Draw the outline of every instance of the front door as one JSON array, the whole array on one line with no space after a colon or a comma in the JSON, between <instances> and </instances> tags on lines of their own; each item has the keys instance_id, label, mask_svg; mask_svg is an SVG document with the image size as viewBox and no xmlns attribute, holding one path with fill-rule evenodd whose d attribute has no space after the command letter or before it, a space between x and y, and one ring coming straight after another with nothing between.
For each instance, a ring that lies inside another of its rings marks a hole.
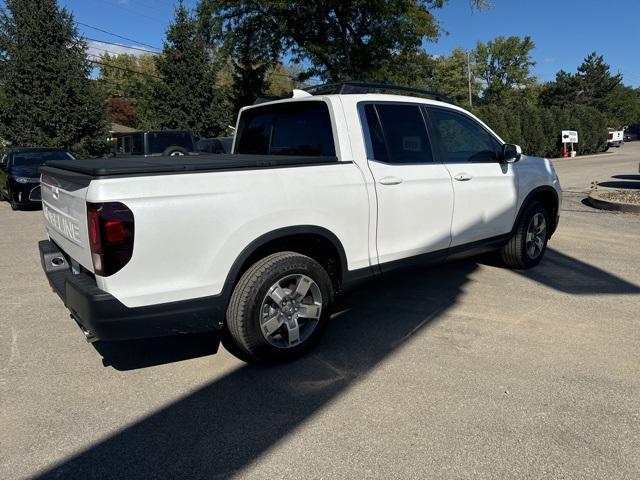
<instances>
[{"instance_id":1,"label":"front door","mask_svg":"<svg viewBox=\"0 0 640 480\"><path fill-rule=\"evenodd\" d=\"M512 228L515 218L518 194L514 165L499 162L501 144L492 134L473 118L467 114L443 107L427 107L427 113L435 133L439 138L438 154L451 175L453 182L455 201L452 225L452 247L476 242L509 233Z\"/></svg>"},{"instance_id":2,"label":"front door","mask_svg":"<svg viewBox=\"0 0 640 480\"><path fill-rule=\"evenodd\" d=\"M434 158L422 111L418 105L405 103L378 103L364 105L360 113L364 117L368 164L374 179L377 199L377 236L376 241L378 258L383 271L398 265L399 261L418 256L425 260L434 259L440 254L444 256L451 240L450 230L453 207L453 190L451 178L446 168Z\"/></svg>"}]
</instances>

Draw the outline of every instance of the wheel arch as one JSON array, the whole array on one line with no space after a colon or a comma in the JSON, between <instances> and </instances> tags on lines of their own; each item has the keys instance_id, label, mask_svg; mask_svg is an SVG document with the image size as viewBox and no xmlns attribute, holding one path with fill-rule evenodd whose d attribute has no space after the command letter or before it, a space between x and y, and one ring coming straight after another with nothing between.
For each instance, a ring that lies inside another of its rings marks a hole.
<instances>
[{"instance_id":1,"label":"wheel arch","mask_svg":"<svg viewBox=\"0 0 640 480\"><path fill-rule=\"evenodd\" d=\"M343 281L347 273L347 257L342 243L335 234L325 228L313 225L298 225L280 228L266 233L255 239L244 248L233 263L224 283L223 292L229 297L238 280L247 269L258 260L272 253L280 251L291 251L307 255L320 263L327 271L333 282L336 292L340 290Z\"/></svg>"},{"instance_id":2,"label":"wheel arch","mask_svg":"<svg viewBox=\"0 0 640 480\"><path fill-rule=\"evenodd\" d=\"M559 197L557 192L552 186L541 186L534 189L526 196L521 205L512 228L511 234L513 234L525 210L529 204L534 201L540 201L549 212L550 216L549 220L551 224L549 230L549 239L557 229L559 205Z\"/></svg>"}]
</instances>

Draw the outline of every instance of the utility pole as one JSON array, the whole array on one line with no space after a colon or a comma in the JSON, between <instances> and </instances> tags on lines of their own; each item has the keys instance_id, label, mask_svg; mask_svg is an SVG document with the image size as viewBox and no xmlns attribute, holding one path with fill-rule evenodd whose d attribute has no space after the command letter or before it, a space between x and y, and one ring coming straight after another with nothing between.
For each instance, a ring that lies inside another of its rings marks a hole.
<instances>
[{"instance_id":1,"label":"utility pole","mask_svg":"<svg viewBox=\"0 0 640 480\"><path fill-rule=\"evenodd\" d=\"M471 80L470 59L470 51L467 51L467 63L468 83L468 89L469 103L469 107L471 108L473 107L472 102L472 93Z\"/></svg>"}]
</instances>

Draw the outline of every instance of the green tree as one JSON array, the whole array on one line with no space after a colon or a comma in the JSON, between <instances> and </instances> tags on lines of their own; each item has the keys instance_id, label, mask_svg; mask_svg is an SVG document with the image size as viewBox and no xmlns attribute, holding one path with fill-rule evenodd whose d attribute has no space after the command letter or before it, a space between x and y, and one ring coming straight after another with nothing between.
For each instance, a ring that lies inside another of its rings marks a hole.
<instances>
[{"instance_id":1,"label":"green tree","mask_svg":"<svg viewBox=\"0 0 640 480\"><path fill-rule=\"evenodd\" d=\"M562 106L577 104L591 106L607 110L609 102L617 87L621 85L623 77L619 74L611 75L609 65L605 63L603 56L599 56L594 52L587 56L574 75L563 70L557 73L555 81L546 84L541 100L547 106L555 105Z\"/></svg>"},{"instance_id":2,"label":"green tree","mask_svg":"<svg viewBox=\"0 0 640 480\"><path fill-rule=\"evenodd\" d=\"M531 38L527 36L522 39L516 36L505 37L499 36L494 40L486 43L478 42L475 51L478 76L486 83L484 95L485 100L489 102L500 101L504 96L533 83L535 81L531 74L531 68L535 63L531 57L531 52L535 46Z\"/></svg>"},{"instance_id":3,"label":"green tree","mask_svg":"<svg viewBox=\"0 0 640 480\"><path fill-rule=\"evenodd\" d=\"M6 7L0 10L0 136L15 146L58 146L71 149L81 155L99 154L104 151L106 139L105 100L90 78L91 66L86 57L87 46L76 30L71 13L64 8L59 8L55 0L6 0Z\"/></svg>"},{"instance_id":4,"label":"green tree","mask_svg":"<svg viewBox=\"0 0 640 480\"><path fill-rule=\"evenodd\" d=\"M215 49L209 47L199 32L198 24L181 2L176 10L174 22L169 27L162 54L154 58L159 79L155 85L152 103L153 114L159 128L191 129L197 137L215 136L223 133L232 121L231 114L230 96L224 87L217 85L218 58Z\"/></svg>"},{"instance_id":5,"label":"green tree","mask_svg":"<svg viewBox=\"0 0 640 480\"><path fill-rule=\"evenodd\" d=\"M541 104L548 107L558 106L570 109L580 106L590 107L604 114L609 126L617 128L640 121L640 96L638 90L622 85L623 78L621 74L612 75L608 64L604 61L604 57L595 53L591 53L587 56L574 74L561 70L556 76L555 81L544 85L540 98Z\"/></svg>"},{"instance_id":6,"label":"green tree","mask_svg":"<svg viewBox=\"0 0 640 480\"><path fill-rule=\"evenodd\" d=\"M476 75L477 68L473 60L473 56L469 53L461 49L456 48L452 52L450 56L437 57L433 59L432 71L428 85L431 89L445 94L452 98L459 104L468 107L469 105L469 70L471 70L471 90L472 100L478 98L481 91L482 86Z\"/></svg>"},{"instance_id":7,"label":"green tree","mask_svg":"<svg viewBox=\"0 0 640 480\"><path fill-rule=\"evenodd\" d=\"M613 93L615 88L622 83L622 74L611 75L610 70L610 66L604 61L604 57L593 52L587 56L577 70L576 79L581 91L580 102L598 108L607 108L609 100Z\"/></svg>"},{"instance_id":8,"label":"green tree","mask_svg":"<svg viewBox=\"0 0 640 480\"><path fill-rule=\"evenodd\" d=\"M640 123L640 89L636 89L622 85L617 85L613 90L607 106L607 112L609 123L611 127L619 128L626 125L631 125Z\"/></svg>"},{"instance_id":9,"label":"green tree","mask_svg":"<svg viewBox=\"0 0 640 480\"><path fill-rule=\"evenodd\" d=\"M105 94L110 98L109 105L111 107L117 104L124 107L125 100L132 106L132 125L126 125L142 129L153 128L157 122L154 118L151 104L156 85L160 79L155 65L154 56L150 54L146 54L138 56L127 54L111 55L107 53L100 56L97 65L99 69L98 82Z\"/></svg>"},{"instance_id":10,"label":"green tree","mask_svg":"<svg viewBox=\"0 0 640 480\"><path fill-rule=\"evenodd\" d=\"M411 62L422 50L423 40L436 40L442 31L432 12L444 6L446 0L328 0L321 2L311 2L299 0L269 0L258 2L251 0L201 0L199 10L202 28L209 33L211 40L223 44L234 60L238 89L246 103L266 90L266 72L287 52L293 62L304 66L299 81L317 77L325 81L336 81L352 79L373 80L393 80L413 84L417 79ZM483 0L471 0L472 5L478 8L486 8L487 2ZM402 72L407 72L407 80L403 78Z\"/></svg>"},{"instance_id":11,"label":"green tree","mask_svg":"<svg viewBox=\"0 0 640 480\"><path fill-rule=\"evenodd\" d=\"M565 106L577 103L582 92L580 87L579 80L576 76L561 69L557 74L554 82L549 82L544 85L540 98L541 103L547 107L556 106L565 107Z\"/></svg>"}]
</instances>

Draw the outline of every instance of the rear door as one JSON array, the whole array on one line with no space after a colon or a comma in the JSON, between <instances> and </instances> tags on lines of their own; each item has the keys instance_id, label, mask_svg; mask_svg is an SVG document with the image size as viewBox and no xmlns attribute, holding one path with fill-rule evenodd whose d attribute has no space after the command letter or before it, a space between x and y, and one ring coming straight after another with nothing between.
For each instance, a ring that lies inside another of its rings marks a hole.
<instances>
[{"instance_id":1,"label":"rear door","mask_svg":"<svg viewBox=\"0 0 640 480\"><path fill-rule=\"evenodd\" d=\"M404 103L367 103L360 105L360 113L365 129L368 164L374 178L378 209L376 242L379 261L383 270L394 267L390 262L435 252L445 253L451 239L450 231L453 208L453 190L450 176L446 168L440 163L435 161L423 114L419 105Z\"/></svg>"},{"instance_id":2,"label":"rear door","mask_svg":"<svg viewBox=\"0 0 640 480\"><path fill-rule=\"evenodd\" d=\"M86 197L90 177L84 175L48 167L44 167L41 174L42 205L46 228L49 237L69 256L88 270L93 271L88 235L87 220Z\"/></svg>"},{"instance_id":3,"label":"rear door","mask_svg":"<svg viewBox=\"0 0 640 480\"><path fill-rule=\"evenodd\" d=\"M457 246L487 239L509 233L513 225L517 203L517 184L515 176L514 165L500 162L499 155L502 145L490 132L469 115L445 107L427 107L428 116L438 140L438 154L453 178L455 201L452 224L452 246Z\"/></svg>"}]
</instances>

